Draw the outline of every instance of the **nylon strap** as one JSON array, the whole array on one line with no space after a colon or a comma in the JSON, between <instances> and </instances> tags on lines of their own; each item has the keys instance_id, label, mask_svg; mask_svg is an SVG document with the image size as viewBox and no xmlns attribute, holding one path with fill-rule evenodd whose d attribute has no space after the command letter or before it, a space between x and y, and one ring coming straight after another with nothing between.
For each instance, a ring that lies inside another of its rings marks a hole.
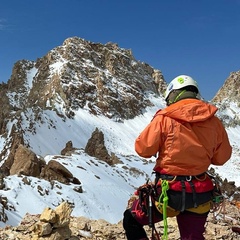
<instances>
[{"instance_id":1,"label":"nylon strap","mask_svg":"<svg viewBox=\"0 0 240 240\"><path fill-rule=\"evenodd\" d=\"M185 181L183 180L181 180L182 190L182 206L181 211L182 213L185 209L185 205L186 195L186 188Z\"/></svg>"}]
</instances>

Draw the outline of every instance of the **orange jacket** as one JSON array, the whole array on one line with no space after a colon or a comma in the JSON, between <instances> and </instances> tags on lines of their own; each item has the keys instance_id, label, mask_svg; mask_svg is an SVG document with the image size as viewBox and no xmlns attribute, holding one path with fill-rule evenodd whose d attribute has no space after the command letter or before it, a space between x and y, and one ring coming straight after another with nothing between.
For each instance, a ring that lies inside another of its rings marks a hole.
<instances>
[{"instance_id":1,"label":"orange jacket","mask_svg":"<svg viewBox=\"0 0 240 240\"><path fill-rule=\"evenodd\" d=\"M227 134L220 120L214 115L217 111L216 107L200 100L194 99L183 99L157 112L152 120L135 141L135 149L138 154L143 157L148 158L153 156L157 156L156 164L153 170L163 173L174 175L197 175L207 171L210 164L217 165L223 165L231 156L232 151Z\"/></svg>"}]
</instances>

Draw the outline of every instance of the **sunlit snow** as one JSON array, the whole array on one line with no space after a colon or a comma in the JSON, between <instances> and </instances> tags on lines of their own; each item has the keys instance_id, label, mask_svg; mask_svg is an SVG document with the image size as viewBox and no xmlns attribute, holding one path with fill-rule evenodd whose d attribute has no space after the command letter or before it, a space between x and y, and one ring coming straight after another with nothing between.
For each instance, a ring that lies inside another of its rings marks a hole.
<instances>
[{"instance_id":1,"label":"sunlit snow","mask_svg":"<svg viewBox=\"0 0 240 240\"><path fill-rule=\"evenodd\" d=\"M131 120L126 120L123 122L115 122L105 117L90 115L87 111L79 110L74 119L67 119L64 121L60 118L52 111L44 111L44 123L36 124L35 135L30 132L26 132L25 136L31 144L32 150L38 154L44 157L46 162L52 159L56 159L72 172L73 176L78 178L81 182L83 193L78 193L72 189L80 186L74 184L66 185L56 182L53 187L50 182L31 177L27 177L29 185L23 183L22 177L10 176L5 179L6 190L1 190L0 194L7 197L10 204L14 206L17 211L7 210L9 221L5 224L0 222L0 226L11 225L17 225L22 218L27 212L33 214L41 213L44 208L48 206L54 209L61 201L67 201L73 204L73 216L85 216L94 219L99 219L101 218L113 223L120 221L130 195L131 195L136 187L144 183L149 176L151 178L152 169L154 164L154 159L150 159L148 164L144 163L136 154L134 150L134 140L141 131L150 121L157 109L164 107L163 101L158 98L151 99L155 106L147 109L146 113ZM84 153L84 148L93 131L96 127L104 132L105 142L107 148L109 152L113 152L124 162L113 167ZM216 171L223 177L236 182L240 186L240 176L239 176L240 164L239 152L234 153L230 161L221 167L215 167ZM60 152L69 140L73 141L73 146L79 149L73 156L60 156ZM228 129L229 136L232 144L237 146L240 134L240 127L232 129ZM145 172L145 174L130 174L129 169L134 168ZM28 125L27 119L24 120L26 129ZM3 139L1 138L0 143L3 144ZM37 187L41 185L41 190Z\"/></svg>"},{"instance_id":2,"label":"sunlit snow","mask_svg":"<svg viewBox=\"0 0 240 240\"><path fill-rule=\"evenodd\" d=\"M116 223L121 220L129 198L136 188L145 183L148 178L153 179L152 172L155 160L154 158L148 159L142 159L135 153L134 146L135 139L138 135L151 120L157 110L166 107L163 98L149 94L149 99L155 105L152 107L148 107L144 113L130 120L119 121L100 116L90 114L88 109L80 109L76 111L73 119L66 118L60 118L55 111L47 110L41 111L37 118L35 118L35 112L31 109L25 109L21 116L21 124L24 131L24 140L36 154L44 158L47 163L52 159L56 160L63 164L74 176L80 180L81 185L71 184L67 185L57 182L49 182L38 178L12 175L4 178L5 188L0 191L0 197L8 197L9 210L4 210L8 217L7 223L0 222L0 228L9 225L16 226L26 213L35 214L41 213L45 207L55 208L63 201L67 201L72 204L73 208L72 216L84 216L93 219L104 219L112 223ZM231 159L223 166L214 168L224 178L235 182L240 187L240 155L239 151L240 133L240 127L227 129L231 143L233 146L233 154ZM104 162L89 156L83 151L92 133L97 128L104 133L105 145L111 155L111 151L119 158L122 163L111 166ZM61 151L65 146L68 141L72 141L74 148L78 148L72 156L60 156ZM7 92L9 99L12 106L18 107L20 103L21 93ZM59 74L64 67L65 60L61 58L61 62L57 62L51 65L50 68L52 74ZM33 69L27 72L27 90L31 89L34 77L38 73L34 67ZM59 101L55 101L54 108L60 113L64 112L64 106L59 95ZM234 116L233 112L239 112L239 108L235 104L227 110L231 117ZM0 150L3 150L5 143L5 136L0 136ZM7 127L9 135L15 119L13 122L8 122ZM87 64L92 65L91 61L87 60L81 64ZM49 98L46 108L52 106ZM71 85L76 78L73 73ZM29 119L36 119L33 125ZM81 186L82 192L77 192Z\"/></svg>"}]
</instances>

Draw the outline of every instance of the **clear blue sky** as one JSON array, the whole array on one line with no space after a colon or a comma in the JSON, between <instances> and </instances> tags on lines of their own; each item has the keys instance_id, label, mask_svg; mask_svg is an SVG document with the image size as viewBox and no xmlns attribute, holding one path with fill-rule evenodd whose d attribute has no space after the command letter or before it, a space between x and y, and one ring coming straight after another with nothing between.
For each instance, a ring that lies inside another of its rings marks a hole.
<instances>
[{"instance_id":1,"label":"clear blue sky","mask_svg":"<svg viewBox=\"0 0 240 240\"><path fill-rule=\"evenodd\" d=\"M210 100L217 92L231 72L240 70L240 0L117 0L41 0L37 1L29 0L2 0L0 6L0 82L6 82L10 77L14 63L20 59L35 60L43 56L50 50L57 46L61 45L66 38L76 36L90 41L104 44L111 41L118 44L120 48L132 49L133 54L136 59L147 63L153 67L161 70L167 82L179 74L189 74L198 81L202 95L205 99Z\"/></svg>"}]
</instances>

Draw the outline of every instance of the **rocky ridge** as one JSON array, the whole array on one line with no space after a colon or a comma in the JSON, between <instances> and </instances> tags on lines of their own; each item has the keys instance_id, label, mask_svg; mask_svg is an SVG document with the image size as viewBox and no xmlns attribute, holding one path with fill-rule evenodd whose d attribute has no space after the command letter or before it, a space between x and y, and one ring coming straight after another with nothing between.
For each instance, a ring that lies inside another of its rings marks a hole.
<instances>
[{"instance_id":1,"label":"rocky ridge","mask_svg":"<svg viewBox=\"0 0 240 240\"><path fill-rule=\"evenodd\" d=\"M142 62L137 61L130 50L120 48L117 44L113 43L102 44L98 43L93 43L77 37L65 39L62 45L57 47L50 51L44 56L35 61L21 60L14 65L11 77L7 83L0 84L0 105L2 106L0 110L0 134L3 138L5 143L3 148L0 153L1 172L6 176L10 175L10 169L13 163L16 149L21 144L31 149L32 147L28 135L35 135L38 127L43 124L47 124L49 128L57 129L53 120L48 118L46 111L54 111L64 122L68 118L74 119L75 111L82 108L94 115L102 115L120 122L126 119L130 119L144 112L146 107L152 105L148 98L148 94L154 94L158 95L164 91L166 87L166 83L161 72ZM10 130L6 127L11 122L13 123Z\"/></svg>"},{"instance_id":2,"label":"rocky ridge","mask_svg":"<svg viewBox=\"0 0 240 240\"><path fill-rule=\"evenodd\" d=\"M26 215L18 226L14 227L7 226L3 229L0 229L0 238L3 240L72 240L88 239L109 240L115 240L126 239L122 225L122 221L116 224L111 224L102 219L96 220L91 220L85 217L71 217L71 205L66 202L64 202L54 209L47 208L40 214L36 215L26 214ZM240 202L238 202L234 205L226 201L217 211L210 213L206 225L206 230L204 235L206 240L218 240L222 239L235 240L240 239L240 229L239 220ZM179 239L179 234L175 218L168 218L168 235L169 239ZM163 232L163 223L159 223L155 224L156 230L160 236ZM149 237L151 236L151 227L145 226L147 232Z\"/></svg>"},{"instance_id":3,"label":"rocky ridge","mask_svg":"<svg viewBox=\"0 0 240 240\"><path fill-rule=\"evenodd\" d=\"M74 119L77 109L83 109L95 116L103 116L120 123L127 119L131 119L145 112L146 107L153 106L149 99L149 95L154 94L161 98L166 86L162 73L145 63L140 62L135 59L131 51L119 48L117 44L111 43L103 44L90 42L80 38L74 37L65 40L62 46L57 47L35 61L20 60L14 66L11 78L7 84L0 84L0 105L0 135L4 143L0 156L0 189L9 190L5 188L4 177L15 175L22 177L23 184L31 184L27 176L31 176L49 181L55 187L57 183L70 184L75 184L74 191L82 193L81 179L74 175L54 157L46 164L43 157L35 152L30 141L29 135L36 135L38 127L46 123L49 129L57 129L56 121L47 117L46 111L55 112L64 123L69 119ZM78 239L87 237L79 235L79 230L90 232L91 237L97 239L124 239L121 223L114 225L101 220L95 221L88 219L71 217L67 226L68 230L64 239ZM225 110L229 110L230 100L238 105L239 91L234 87L239 85L239 72L231 74L213 100L218 105L221 112L225 113L222 118L226 126L236 126L240 125L238 112L231 109L231 115ZM84 149L85 153L107 163L111 167L122 163L115 153L109 152L104 143L104 132L95 129ZM20 234L31 237L41 228L50 231L49 224L40 226L35 223L41 220L36 216L28 214L23 220L19 227L7 227L1 230L3 240L5 235L11 239L24 239ZM226 226L227 233L220 233L221 239L237 239L231 229L234 224L239 224L238 208L233 207L239 200L239 191L234 184L223 180L222 185L226 185L225 191L228 201L228 210L232 211L229 216L231 220ZM15 206L8 202L7 198L1 196L0 221L7 222L6 209L14 211ZM60 157L69 156L79 148L74 147L71 141L67 141L64 149L62 149ZM37 236L46 239L58 239L51 236L52 232L42 235L37 232ZM212 228L217 234L223 229L215 224ZM169 234L174 234L177 226L173 224ZM71 228L78 222L82 222L83 227ZM39 184L38 190L39 194L46 194ZM31 218L35 219L28 226L27 222ZM231 100L228 97L229 92L233 93ZM91 231L94 225L98 226L95 231ZM106 229L106 233L102 233L101 229ZM220 226L225 226L224 220ZM239 149L236 144L235 151ZM128 171L133 173L133 168ZM34 233L30 231L33 227ZM210 224L214 224L211 219Z\"/></svg>"},{"instance_id":4,"label":"rocky ridge","mask_svg":"<svg viewBox=\"0 0 240 240\"><path fill-rule=\"evenodd\" d=\"M238 72L231 72L230 75L225 81L223 85L218 91L212 100L214 102L230 101L235 102L240 102L240 71L236 71Z\"/></svg>"},{"instance_id":5,"label":"rocky ridge","mask_svg":"<svg viewBox=\"0 0 240 240\"><path fill-rule=\"evenodd\" d=\"M61 116L73 117L75 110L79 108L85 108L94 114L102 114L110 118L121 119L129 119L141 113L145 107L151 105L151 103L146 96L146 92L151 92L158 94L164 91L166 86L162 73L145 63L137 61L132 54L131 50L127 50L120 48L117 44L111 43L104 44L90 42L80 38L74 37L65 40L62 46L57 47L50 51L43 57L33 61L22 60L17 62L14 66L11 78L6 85L2 84L0 87L0 91L3 98L0 103L7 107L0 112L6 117L11 113L15 116L29 108L33 108L36 112L35 121L41 117L38 111L48 109L56 111ZM56 108L56 104L62 102L62 109Z\"/></svg>"},{"instance_id":6,"label":"rocky ridge","mask_svg":"<svg viewBox=\"0 0 240 240\"><path fill-rule=\"evenodd\" d=\"M219 109L219 112L221 112L221 115L219 115L226 127L235 127L240 125L240 112L239 114L240 102L240 71L236 72L231 72L229 77L226 80L215 96L212 100L213 103L216 104Z\"/></svg>"}]
</instances>

